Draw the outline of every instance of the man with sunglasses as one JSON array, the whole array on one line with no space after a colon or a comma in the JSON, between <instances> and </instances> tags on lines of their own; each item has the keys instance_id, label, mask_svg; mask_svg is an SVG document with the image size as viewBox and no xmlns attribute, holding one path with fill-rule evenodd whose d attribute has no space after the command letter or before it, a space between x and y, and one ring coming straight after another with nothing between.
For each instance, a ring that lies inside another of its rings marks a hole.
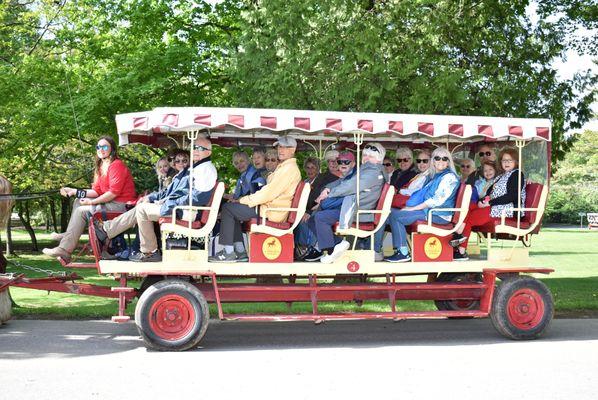
<instances>
[{"instance_id":1,"label":"man with sunglasses","mask_svg":"<svg viewBox=\"0 0 598 400\"><path fill-rule=\"evenodd\" d=\"M395 166L393 162L392 157L386 156L383 161L384 173L385 181L390 184L390 180L395 170Z\"/></svg>"},{"instance_id":2,"label":"man with sunglasses","mask_svg":"<svg viewBox=\"0 0 598 400\"><path fill-rule=\"evenodd\" d=\"M483 166L484 162L496 162L496 157L495 148L490 145L491 144L483 143L479 146L477 154L479 158L479 162L480 166L475 172L470 174L465 183L473 186L475 185L475 181L479 179L484 177L483 172Z\"/></svg>"},{"instance_id":3,"label":"man with sunglasses","mask_svg":"<svg viewBox=\"0 0 598 400\"><path fill-rule=\"evenodd\" d=\"M399 147L396 152L396 156L398 167L393 173L390 179L390 184L394 186L397 192L412 180L417 174L417 172L414 167L413 160L413 154L411 150L407 147Z\"/></svg>"},{"instance_id":4,"label":"man with sunglasses","mask_svg":"<svg viewBox=\"0 0 598 400\"><path fill-rule=\"evenodd\" d=\"M357 173L347 179L343 179L332 183L323 191L319 198L321 203L328 198L343 198L341 206L338 210L322 211L316 212L309 221L310 229L316 234L319 254L314 252L304 259L308 261L315 261L319 259L322 263L331 263L340 257L349 247L349 242L334 235L333 228L337 221L341 229L350 226L355 218L357 211L356 196L359 196L359 210L370 210L375 208L379 199L382 188L385 182L383 172L382 162L385 156L385 149L380 143L371 143L363 147L362 162L359 172L359 194L357 192ZM372 222L374 214L365 214L359 218L360 222ZM329 253L324 256L324 252Z\"/></svg>"},{"instance_id":5,"label":"man with sunglasses","mask_svg":"<svg viewBox=\"0 0 598 400\"><path fill-rule=\"evenodd\" d=\"M170 217L174 207L188 205L191 196L193 206L204 206L209 200L217 180L217 171L211 161L211 142L206 138L200 137L195 142L193 153L193 166L180 171L163 193L152 194L141 199L134 209L110 221L106 221L102 226L95 224L96 235L100 241L115 237L128 229L137 225L139 229L140 252L131 255L128 260L139 262L157 262L161 261L156 234L154 230L154 222L158 221L160 217ZM193 179L193 188L191 194L189 190L191 175Z\"/></svg>"},{"instance_id":6,"label":"man with sunglasses","mask_svg":"<svg viewBox=\"0 0 598 400\"><path fill-rule=\"evenodd\" d=\"M224 204L221 209L221 222L219 243L223 246L223 250L210 257L210 262L228 262L247 261L242 252L244 248L243 244L241 223L258 217L255 207L260 206L260 217L273 222L282 222L287 219L288 211L279 211L274 209L285 209L290 207L298 184L301 180L301 174L294 156L297 146L297 142L292 136L282 136L274 144L277 149L279 164L274 171L268 176L266 185L260 190L252 194L244 196L237 200L234 199Z\"/></svg>"}]
</instances>

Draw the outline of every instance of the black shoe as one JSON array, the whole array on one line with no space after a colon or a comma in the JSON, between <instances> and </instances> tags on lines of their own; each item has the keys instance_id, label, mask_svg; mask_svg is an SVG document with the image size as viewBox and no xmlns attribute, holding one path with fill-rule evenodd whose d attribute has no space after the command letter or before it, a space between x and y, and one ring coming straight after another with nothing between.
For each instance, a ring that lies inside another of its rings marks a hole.
<instances>
[{"instance_id":1,"label":"black shoe","mask_svg":"<svg viewBox=\"0 0 598 400\"><path fill-rule=\"evenodd\" d=\"M455 248L462 244L462 243L466 242L467 238L462 235L457 233L453 233L452 239L449 242L450 246L454 247Z\"/></svg>"},{"instance_id":2,"label":"black shoe","mask_svg":"<svg viewBox=\"0 0 598 400\"><path fill-rule=\"evenodd\" d=\"M304 258L304 261L311 262L319 261L324 255L324 253L312 247L310 247L307 252L307 253Z\"/></svg>"},{"instance_id":3,"label":"black shoe","mask_svg":"<svg viewBox=\"0 0 598 400\"><path fill-rule=\"evenodd\" d=\"M456 261L465 261L469 260L469 258L467 253L465 250L464 253L462 253L457 249L455 249L453 253L453 260Z\"/></svg>"},{"instance_id":4,"label":"black shoe","mask_svg":"<svg viewBox=\"0 0 598 400\"><path fill-rule=\"evenodd\" d=\"M96 237L101 247L105 244L108 238L107 234L100 222L99 220L95 219L94 218L93 224Z\"/></svg>"},{"instance_id":5,"label":"black shoe","mask_svg":"<svg viewBox=\"0 0 598 400\"><path fill-rule=\"evenodd\" d=\"M140 262L161 262L162 260L162 256L157 250L151 253L145 253L141 252L135 253L129 257L129 261Z\"/></svg>"}]
</instances>

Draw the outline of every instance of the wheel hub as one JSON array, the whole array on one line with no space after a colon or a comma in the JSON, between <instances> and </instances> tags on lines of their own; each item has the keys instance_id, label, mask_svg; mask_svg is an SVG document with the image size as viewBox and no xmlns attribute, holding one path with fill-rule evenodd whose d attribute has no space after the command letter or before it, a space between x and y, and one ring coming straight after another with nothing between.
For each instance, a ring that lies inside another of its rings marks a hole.
<instances>
[{"instance_id":1,"label":"wheel hub","mask_svg":"<svg viewBox=\"0 0 598 400\"><path fill-rule=\"evenodd\" d=\"M536 291L529 289L522 289L515 292L509 300L507 305L509 321L516 327L520 329L527 330L532 329L538 325L542 319L544 312L544 303L540 295Z\"/></svg>"},{"instance_id":2,"label":"wheel hub","mask_svg":"<svg viewBox=\"0 0 598 400\"><path fill-rule=\"evenodd\" d=\"M190 301L184 297L179 295L168 295L160 298L153 304L150 310L150 325L155 334L164 339L169 340L176 340L181 338L190 332L195 322L195 311Z\"/></svg>"}]
</instances>

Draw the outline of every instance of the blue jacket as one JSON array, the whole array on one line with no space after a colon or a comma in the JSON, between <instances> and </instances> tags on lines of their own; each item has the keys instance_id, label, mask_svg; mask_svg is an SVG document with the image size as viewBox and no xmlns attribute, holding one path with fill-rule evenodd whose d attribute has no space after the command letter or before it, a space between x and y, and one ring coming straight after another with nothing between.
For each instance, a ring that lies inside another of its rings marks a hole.
<instances>
[{"instance_id":1,"label":"blue jacket","mask_svg":"<svg viewBox=\"0 0 598 400\"><path fill-rule=\"evenodd\" d=\"M148 198L151 203L168 198L171 194L177 191L182 189L182 185L186 185L188 189L188 176L189 172L188 167L175 175L172 179L171 183L165 188L160 191L156 191L149 194Z\"/></svg>"},{"instance_id":2,"label":"blue jacket","mask_svg":"<svg viewBox=\"0 0 598 400\"><path fill-rule=\"evenodd\" d=\"M266 180L262 177L257 169L253 165L249 165L246 171L243 172L238 179L233 196L234 199L238 199L241 197L252 194L261 189L266 184Z\"/></svg>"},{"instance_id":3,"label":"blue jacket","mask_svg":"<svg viewBox=\"0 0 598 400\"><path fill-rule=\"evenodd\" d=\"M338 209L340 210L345 196L329 196L320 203L319 210L331 210ZM344 181L350 180L356 173L356 168L354 167L347 175L328 184L326 187L332 190Z\"/></svg>"},{"instance_id":4,"label":"blue jacket","mask_svg":"<svg viewBox=\"0 0 598 400\"><path fill-rule=\"evenodd\" d=\"M460 181L458 176L451 170L447 168L443 171L435 174L433 178L421 189L413 194L407 202L407 206L416 206L422 203L426 203L425 211L431 208L454 208ZM450 220L454 212L448 211L440 211L433 214L441 217L446 220Z\"/></svg>"}]
</instances>

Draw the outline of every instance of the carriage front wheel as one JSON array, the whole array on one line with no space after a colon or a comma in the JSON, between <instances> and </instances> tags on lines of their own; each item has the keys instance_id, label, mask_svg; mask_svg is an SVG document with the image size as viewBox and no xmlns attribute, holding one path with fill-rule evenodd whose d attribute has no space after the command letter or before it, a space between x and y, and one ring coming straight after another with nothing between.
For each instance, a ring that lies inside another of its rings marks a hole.
<instances>
[{"instance_id":1,"label":"carriage front wheel","mask_svg":"<svg viewBox=\"0 0 598 400\"><path fill-rule=\"evenodd\" d=\"M554 304L552 295L545 284L530 276L517 276L502 281L495 291L490 316L494 327L504 336L511 339L522 340L534 339L542 335L548 328L552 320L554 312Z\"/></svg>"},{"instance_id":2,"label":"carriage front wheel","mask_svg":"<svg viewBox=\"0 0 598 400\"><path fill-rule=\"evenodd\" d=\"M145 290L137 304L135 312L135 322L139 332L148 348L161 351L183 351L196 347L206 332L209 320L209 311L207 302L201 291L190 283L179 279L167 279L154 284Z\"/></svg>"}]
</instances>

